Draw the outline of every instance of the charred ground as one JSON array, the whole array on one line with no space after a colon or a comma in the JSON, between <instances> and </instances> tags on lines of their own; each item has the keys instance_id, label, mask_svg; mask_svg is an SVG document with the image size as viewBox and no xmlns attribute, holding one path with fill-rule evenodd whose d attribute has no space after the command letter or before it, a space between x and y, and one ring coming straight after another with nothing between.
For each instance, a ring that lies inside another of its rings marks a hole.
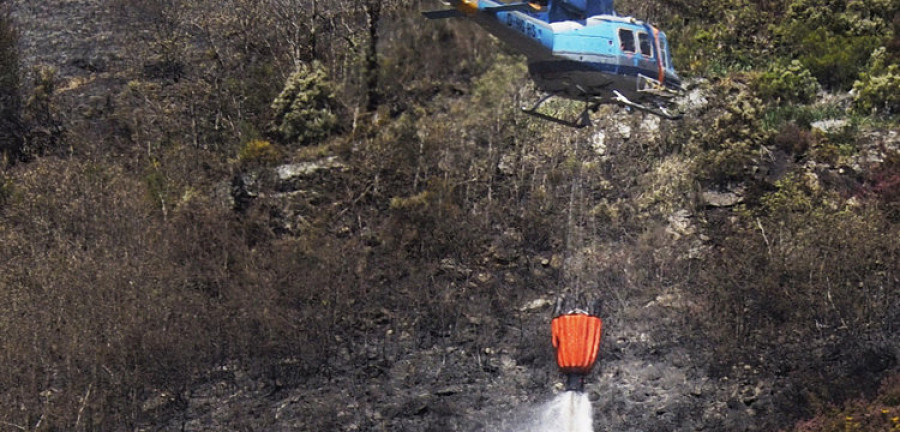
<instances>
[{"instance_id":1,"label":"charred ground","mask_svg":"<svg viewBox=\"0 0 900 432\"><path fill-rule=\"evenodd\" d=\"M679 66L693 82L683 102L689 116L677 124L605 107L591 130L575 131L522 116L516 108L536 97L520 60L468 23L424 23L415 3L304 1L6 1L0 27L0 51L7 54L0 72L5 163L0 173L0 343L2 427L12 430L492 430L515 424L517 415L560 388L548 336L552 302L560 292L588 292L605 299L606 330L599 368L588 383L598 428L617 430L889 430L900 411L897 380L881 380L897 373L900 290L897 101L897 2L851 2L826 7L815 2L668 2L652 9L620 4L670 30ZM794 425L833 405L836 412ZM550 108L571 114L579 108L563 104ZM828 28L821 41L808 28Z\"/></svg>"}]
</instances>

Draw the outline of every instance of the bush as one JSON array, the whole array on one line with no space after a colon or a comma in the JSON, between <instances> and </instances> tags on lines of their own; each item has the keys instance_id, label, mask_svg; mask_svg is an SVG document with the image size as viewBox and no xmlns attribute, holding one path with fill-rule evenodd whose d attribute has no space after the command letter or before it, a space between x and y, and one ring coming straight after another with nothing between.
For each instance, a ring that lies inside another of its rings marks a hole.
<instances>
[{"instance_id":1,"label":"bush","mask_svg":"<svg viewBox=\"0 0 900 432\"><path fill-rule=\"evenodd\" d=\"M895 258L897 253L897 225L888 220L876 206L847 208L837 194L823 187L815 175L798 170L774 185L775 190L760 199L761 207L730 214L731 221L709 225L710 236L722 240L700 265L703 270L695 282L710 311L698 322L714 340L717 362L727 363L749 358L771 358L773 367L788 371L792 378L803 381L809 397L838 401L867 392L893 360L888 343L878 342L892 334L891 326L898 314L898 293L880 288L890 285L900 270ZM826 361L810 347L821 347L833 354Z\"/></svg>"},{"instance_id":2,"label":"bush","mask_svg":"<svg viewBox=\"0 0 900 432\"><path fill-rule=\"evenodd\" d=\"M800 61L823 86L830 89L843 90L850 88L872 51L879 44L879 38L874 36L853 36L831 33L826 30L801 28L796 35L799 45L799 51L804 53L798 57Z\"/></svg>"},{"instance_id":3,"label":"bush","mask_svg":"<svg viewBox=\"0 0 900 432\"><path fill-rule=\"evenodd\" d=\"M240 151L238 157L240 164L245 166L262 165L268 165L276 163L279 159L281 155L277 148L268 141L259 139L254 139L245 144Z\"/></svg>"},{"instance_id":4,"label":"bush","mask_svg":"<svg viewBox=\"0 0 900 432\"><path fill-rule=\"evenodd\" d=\"M854 101L854 110L861 114L879 113L900 113L900 64L889 62L887 50L883 47L875 50L865 70L859 75L859 79L854 83L853 88L855 92Z\"/></svg>"},{"instance_id":5,"label":"bush","mask_svg":"<svg viewBox=\"0 0 900 432\"><path fill-rule=\"evenodd\" d=\"M895 2L880 0L861 0L846 2L842 0L794 0L789 7L784 21L772 29L786 55L798 59L825 88L845 90L850 88L872 51L880 44L897 9Z\"/></svg>"},{"instance_id":6,"label":"bush","mask_svg":"<svg viewBox=\"0 0 900 432\"><path fill-rule=\"evenodd\" d=\"M60 150L64 132L63 125L57 114L59 110L55 100L58 79L56 69L49 67L39 67L34 70L34 81L32 90L23 110L23 119L27 128L25 152L32 156L45 155L56 150Z\"/></svg>"},{"instance_id":7,"label":"bush","mask_svg":"<svg viewBox=\"0 0 900 432\"><path fill-rule=\"evenodd\" d=\"M813 102L820 85L807 68L796 59L787 65L775 63L772 67L756 79L755 85L757 94L764 99L769 100L805 103Z\"/></svg>"},{"instance_id":8,"label":"bush","mask_svg":"<svg viewBox=\"0 0 900 432\"><path fill-rule=\"evenodd\" d=\"M301 65L289 78L284 89L271 105L275 114L271 130L282 142L294 142L303 145L308 145L323 139L339 129L338 118L335 112L337 105L334 95L334 87L327 77L324 67L318 61Z\"/></svg>"},{"instance_id":9,"label":"bush","mask_svg":"<svg viewBox=\"0 0 900 432\"><path fill-rule=\"evenodd\" d=\"M715 97L710 103L709 117L699 120L704 124L713 126L698 128L690 137L690 147L698 152L694 159L694 170L701 181L717 184L744 179L756 162L760 147L769 141L769 134L762 126L762 102L752 94L745 85L729 80L724 80L714 89Z\"/></svg>"},{"instance_id":10,"label":"bush","mask_svg":"<svg viewBox=\"0 0 900 432\"><path fill-rule=\"evenodd\" d=\"M814 418L797 423L793 430L797 432L838 432L853 431L892 432L900 430L900 375L895 375L886 379L882 383L877 397L873 400L855 400L845 404L843 408L837 408L833 407L819 414Z\"/></svg>"},{"instance_id":11,"label":"bush","mask_svg":"<svg viewBox=\"0 0 900 432\"><path fill-rule=\"evenodd\" d=\"M704 10L705 19L701 21L674 20L668 31L672 44L674 62L685 74L712 75L726 75L729 70L745 70L758 62L767 47L759 42L764 36L767 23L765 14L760 11L757 3L744 0L705 2L697 8Z\"/></svg>"},{"instance_id":12,"label":"bush","mask_svg":"<svg viewBox=\"0 0 900 432\"><path fill-rule=\"evenodd\" d=\"M868 193L877 200L884 209L890 219L896 221L900 221L900 153L895 152L887 156L884 162L870 172L868 182Z\"/></svg>"},{"instance_id":13,"label":"bush","mask_svg":"<svg viewBox=\"0 0 900 432\"><path fill-rule=\"evenodd\" d=\"M814 134L807 129L802 128L795 123L785 123L774 138L774 142L775 146L789 154L797 156L803 155L813 146L816 141Z\"/></svg>"}]
</instances>

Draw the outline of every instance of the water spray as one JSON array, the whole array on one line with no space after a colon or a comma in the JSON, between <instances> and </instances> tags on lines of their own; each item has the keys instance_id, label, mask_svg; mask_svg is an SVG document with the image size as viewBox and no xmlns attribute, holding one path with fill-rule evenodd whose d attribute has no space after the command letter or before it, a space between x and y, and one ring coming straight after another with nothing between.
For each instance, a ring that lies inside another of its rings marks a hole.
<instances>
[{"instance_id":1,"label":"water spray","mask_svg":"<svg viewBox=\"0 0 900 432\"><path fill-rule=\"evenodd\" d=\"M600 301L595 301L588 310L576 308L560 313L563 309L563 302L561 298L557 305L555 316L551 322L552 342L557 354L557 363L560 370L566 377L565 391L584 392L584 377L589 374L597 360L603 325L599 317L600 309Z\"/></svg>"}]
</instances>

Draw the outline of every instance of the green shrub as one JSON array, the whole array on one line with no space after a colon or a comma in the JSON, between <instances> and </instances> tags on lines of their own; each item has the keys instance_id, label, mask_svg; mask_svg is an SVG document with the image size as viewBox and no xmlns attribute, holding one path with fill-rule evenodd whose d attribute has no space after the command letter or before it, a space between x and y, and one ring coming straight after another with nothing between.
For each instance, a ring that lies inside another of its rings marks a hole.
<instances>
[{"instance_id":1,"label":"green shrub","mask_svg":"<svg viewBox=\"0 0 900 432\"><path fill-rule=\"evenodd\" d=\"M818 82L804 65L796 59L789 64L774 64L767 71L757 78L755 83L757 94L764 99L771 100L781 100L791 102L808 103L813 101L819 88Z\"/></svg>"},{"instance_id":2,"label":"green shrub","mask_svg":"<svg viewBox=\"0 0 900 432\"><path fill-rule=\"evenodd\" d=\"M771 130L777 130L787 123L795 123L799 126L809 129L812 123L823 120L842 118L846 116L846 111L840 104L832 103L824 103L826 104L802 105L795 105L791 104L783 105L776 105L768 107L763 115L763 123L766 129Z\"/></svg>"},{"instance_id":3,"label":"green shrub","mask_svg":"<svg viewBox=\"0 0 900 432\"><path fill-rule=\"evenodd\" d=\"M897 9L897 2L890 0L795 0L790 4L785 19L771 29L785 55L798 59L825 88L845 90L850 88L868 59L871 51L881 44L885 35L888 31L889 23Z\"/></svg>"},{"instance_id":4,"label":"green shrub","mask_svg":"<svg viewBox=\"0 0 900 432\"><path fill-rule=\"evenodd\" d=\"M241 149L238 156L239 162L243 165L268 165L276 163L280 158L280 152L267 140L255 139L246 143Z\"/></svg>"},{"instance_id":5,"label":"green shrub","mask_svg":"<svg viewBox=\"0 0 900 432\"><path fill-rule=\"evenodd\" d=\"M672 43L674 62L681 72L687 75L722 76L733 70L746 70L757 64L767 46L759 43L766 31L767 23L765 14L761 12L757 3L745 0L734 0L726 2L717 1L705 2L699 8L705 19L689 21L674 19L668 30Z\"/></svg>"},{"instance_id":6,"label":"green shrub","mask_svg":"<svg viewBox=\"0 0 900 432\"><path fill-rule=\"evenodd\" d=\"M854 101L854 110L861 114L879 113L900 113L900 64L889 62L886 49L882 47L875 50L866 69L859 75L859 79L854 83L853 88L855 92Z\"/></svg>"},{"instance_id":7,"label":"green shrub","mask_svg":"<svg viewBox=\"0 0 900 432\"><path fill-rule=\"evenodd\" d=\"M303 64L290 76L283 91L273 102L271 107L275 113L271 131L284 142L294 142L303 145L311 144L325 138L337 130L339 125L336 109L338 105L334 95L334 86L328 78L324 68L318 61L310 64Z\"/></svg>"},{"instance_id":8,"label":"green shrub","mask_svg":"<svg viewBox=\"0 0 900 432\"><path fill-rule=\"evenodd\" d=\"M706 126L696 128L689 140L691 149L698 152L694 158L694 171L701 181L717 184L744 179L756 163L760 147L769 141L769 132L762 127L762 102L744 85L731 80L722 80L713 91L715 95L710 102L709 118L699 120Z\"/></svg>"},{"instance_id":9,"label":"green shrub","mask_svg":"<svg viewBox=\"0 0 900 432\"><path fill-rule=\"evenodd\" d=\"M882 35L889 30L890 24L896 13L900 8L900 4L894 0L795 0L789 5L786 16L787 20L790 24L804 23L809 29L826 29L832 32L850 35Z\"/></svg>"},{"instance_id":10,"label":"green shrub","mask_svg":"<svg viewBox=\"0 0 900 432\"><path fill-rule=\"evenodd\" d=\"M823 86L832 89L849 89L860 72L862 65L865 65L871 52L879 44L879 38L874 36L851 36L833 33L818 29L800 28L796 36L801 54L799 60Z\"/></svg>"}]
</instances>

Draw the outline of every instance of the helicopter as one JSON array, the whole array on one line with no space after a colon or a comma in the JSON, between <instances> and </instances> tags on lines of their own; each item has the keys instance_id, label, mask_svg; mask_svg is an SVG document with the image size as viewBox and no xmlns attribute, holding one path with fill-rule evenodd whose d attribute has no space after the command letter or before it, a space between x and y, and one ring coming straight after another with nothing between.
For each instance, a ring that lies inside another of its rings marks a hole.
<instances>
[{"instance_id":1,"label":"helicopter","mask_svg":"<svg viewBox=\"0 0 900 432\"><path fill-rule=\"evenodd\" d=\"M546 120L577 128L591 125L590 113L598 110L601 105L615 104L671 120L680 119L683 115L675 110L674 99L683 93L681 81L673 65L666 35L656 27L636 18L619 16L615 13L612 0L539 0L507 3L495 0L448 0L445 4L453 9L423 12L427 19L442 19L458 17L470 19L527 57L529 75L539 89L545 93L533 106L521 108L524 113ZM539 111L540 106L554 96L584 102L584 109L575 120L562 119Z\"/></svg>"}]
</instances>

